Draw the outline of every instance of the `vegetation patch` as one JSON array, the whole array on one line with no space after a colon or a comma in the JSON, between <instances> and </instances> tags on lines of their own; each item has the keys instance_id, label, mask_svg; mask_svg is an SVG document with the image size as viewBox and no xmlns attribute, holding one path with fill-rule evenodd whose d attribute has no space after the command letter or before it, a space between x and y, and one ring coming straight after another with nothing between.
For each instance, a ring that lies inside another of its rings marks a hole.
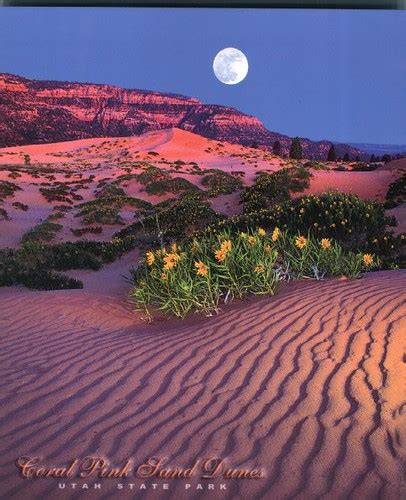
<instances>
[{"instance_id":1,"label":"vegetation patch","mask_svg":"<svg viewBox=\"0 0 406 500\"><path fill-rule=\"evenodd\" d=\"M291 192L300 192L309 187L312 175L309 170L303 167L292 167L290 168L284 168L278 171L271 173L261 172L257 174L254 184L244 189L241 194L241 200L244 212L251 212L269 208L279 203L289 200Z\"/></svg>"},{"instance_id":2,"label":"vegetation patch","mask_svg":"<svg viewBox=\"0 0 406 500\"><path fill-rule=\"evenodd\" d=\"M146 185L153 182L164 179L169 179L170 177L166 171L154 166L148 165L142 173L136 175L136 178L141 184Z\"/></svg>"},{"instance_id":3,"label":"vegetation patch","mask_svg":"<svg viewBox=\"0 0 406 500\"><path fill-rule=\"evenodd\" d=\"M395 237L387 230L387 226L395 226L397 221L392 217L386 217L383 205L377 202L365 201L354 195L336 192L329 192L319 195L304 196L278 204L270 208L235 216L219 222L205 230L211 232L219 232L225 229L246 231L253 227L260 226L268 229L276 226L292 234L298 233L305 234L309 232L316 237L333 239L348 250L358 250L377 253L386 267L404 262L404 239L402 235Z\"/></svg>"},{"instance_id":4,"label":"vegetation patch","mask_svg":"<svg viewBox=\"0 0 406 500\"><path fill-rule=\"evenodd\" d=\"M70 231L75 235L73 236L79 237L83 236L85 234L99 234L103 232L103 228L100 226L95 226L91 227L79 228L75 229L71 228Z\"/></svg>"},{"instance_id":5,"label":"vegetation patch","mask_svg":"<svg viewBox=\"0 0 406 500\"><path fill-rule=\"evenodd\" d=\"M124 223L119 211L126 206L132 207L145 212L147 210L151 209L152 204L143 200L125 195L117 195L115 196L99 197L95 199L78 205L79 212L74 217L81 217L84 224L92 224L96 223L106 225L117 225Z\"/></svg>"},{"instance_id":6,"label":"vegetation patch","mask_svg":"<svg viewBox=\"0 0 406 500\"><path fill-rule=\"evenodd\" d=\"M24 211L28 211L29 207L29 206L25 204L18 201L14 202L13 201L12 206L13 206L17 209Z\"/></svg>"},{"instance_id":7,"label":"vegetation patch","mask_svg":"<svg viewBox=\"0 0 406 500\"><path fill-rule=\"evenodd\" d=\"M63 184L55 187L48 187L50 188L41 187L39 190L46 200L51 203L55 201L64 203L73 204L72 198L72 193L69 186Z\"/></svg>"},{"instance_id":8,"label":"vegetation patch","mask_svg":"<svg viewBox=\"0 0 406 500\"><path fill-rule=\"evenodd\" d=\"M240 178L223 171L219 170L204 176L202 180L203 186L207 187L209 196L217 196L223 194L230 194L235 192L243 187L243 184Z\"/></svg>"},{"instance_id":9,"label":"vegetation patch","mask_svg":"<svg viewBox=\"0 0 406 500\"><path fill-rule=\"evenodd\" d=\"M152 195L156 195L160 196L168 193L177 194L184 192L191 191L199 191L199 188L186 179L179 177L175 177L173 178L163 178L149 183L145 186L145 190L148 194Z\"/></svg>"},{"instance_id":10,"label":"vegetation patch","mask_svg":"<svg viewBox=\"0 0 406 500\"><path fill-rule=\"evenodd\" d=\"M128 238L122 239L116 238L108 242L83 241L62 243L53 245L45 245L41 243L29 241L17 249L0 249L0 286L10 286L21 285L31 288L46 290L73 288L83 288L82 282L59 273L58 271L66 271L76 269L84 269L99 270L104 263L110 263L139 244L135 238Z\"/></svg>"},{"instance_id":11,"label":"vegetation patch","mask_svg":"<svg viewBox=\"0 0 406 500\"><path fill-rule=\"evenodd\" d=\"M47 220L35 226L23 235L21 239L21 244L32 243L47 242L52 241L58 231L59 231L64 227L60 224L56 223Z\"/></svg>"},{"instance_id":12,"label":"vegetation patch","mask_svg":"<svg viewBox=\"0 0 406 500\"><path fill-rule=\"evenodd\" d=\"M8 181L0 181L0 199L3 198L14 196L15 191L19 191L23 190L16 184Z\"/></svg>"},{"instance_id":13,"label":"vegetation patch","mask_svg":"<svg viewBox=\"0 0 406 500\"><path fill-rule=\"evenodd\" d=\"M380 165L375 163L376 164L370 164L363 162L359 162L354 164L351 166L351 171L358 172L367 172L376 170Z\"/></svg>"},{"instance_id":14,"label":"vegetation patch","mask_svg":"<svg viewBox=\"0 0 406 500\"><path fill-rule=\"evenodd\" d=\"M315 160L312 160L305 162L303 165L304 168L309 168L315 170L323 170L327 171L330 170L328 166L322 163Z\"/></svg>"},{"instance_id":15,"label":"vegetation patch","mask_svg":"<svg viewBox=\"0 0 406 500\"><path fill-rule=\"evenodd\" d=\"M391 183L386 194L386 199L385 208L392 208L397 206L406 202L406 173L392 183Z\"/></svg>"},{"instance_id":16,"label":"vegetation patch","mask_svg":"<svg viewBox=\"0 0 406 500\"><path fill-rule=\"evenodd\" d=\"M159 310L183 319L189 312L201 312L207 315L219 312L221 304L250 295L274 295L279 281L306 277L320 279L329 276L339 276L344 275L354 278L359 277L362 272L376 267L378 262L375 256L368 254L345 252L338 243L326 238L320 239L299 234L291 235L275 227L269 234L262 228L245 232L224 231L216 234L210 233L183 246L172 244L169 248L163 247L155 251L151 250L146 253L145 258L138 269L133 274L134 286L129 297L134 301L136 309L142 311L148 319L152 319L154 311Z\"/></svg>"},{"instance_id":17,"label":"vegetation patch","mask_svg":"<svg viewBox=\"0 0 406 500\"><path fill-rule=\"evenodd\" d=\"M201 231L207 226L223 219L225 217L212 209L207 201L202 199L198 194L187 194L182 196L177 200L172 199L162 203L154 207L154 213L135 223L128 226L115 235L121 238L131 236L162 243L175 239L179 241L189 236L197 231Z\"/></svg>"},{"instance_id":18,"label":"vegetation patch","mask_svg":"<svg viewBox=\"0 0 406 500\"><path fill-rule=\"evenodd\" d=\"M0 207L0 219L3 220L10 220L10 218L6 209L2 207Z\"/></svg>"}]
</instances>

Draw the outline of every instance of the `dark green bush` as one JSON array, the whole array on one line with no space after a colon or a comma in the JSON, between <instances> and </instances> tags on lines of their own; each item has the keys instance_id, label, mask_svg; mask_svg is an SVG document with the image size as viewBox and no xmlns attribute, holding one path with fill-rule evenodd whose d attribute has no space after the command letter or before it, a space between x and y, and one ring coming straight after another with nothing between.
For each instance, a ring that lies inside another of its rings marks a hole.
<instances>
[{"instance_id":1,"label":"dark green bush","mask_svg":"<svg viewBox=\"0 0 406 500\"><path fill-rule=\"evenodd\" d=\"M99 242L82 240L77 242L69 242L52 245L46 245L35 242L28 242L17 249L0 249L0 286L8 286L21 285L33 288L47 290L69 288L82 288L83 284L79 281L57 273L54 271L66 271L76 269L84 269L99 270L104 263L111 262L134 248L139 242L134 238L130 237L121 239L117 238L107 242Z\"/></svg>"},{"instance_id":2,"label":"dark green bush","mask_svg":"<svg viewBox=\"0 0 406 500\"><path fill-rule=\"evenodd\" d=\"M243 187L243 183L240 178L234 176L229 173L219 170L215 172L204 176L202 180L202 184L209 189L209 196L217 196L223 194L230 194L234 192Z\"/></svg>"},{"instance_id":3,"label":"dark green bush","mask_svg":"<svg viewBox=\"0 0 406 500\"><path fill-rule=\"evenodd\" d=\"M366 171L371 171L376 170L379 166L379 164L370 164L363 162L359 162L357 163L352 165L351 171L361 172Z\"/></svg>"},{"instance_id":4,"label":"dark green bush","mask_svg":"<svg viewBox=\"0 0 406 500\"><path fill-rule=\"evenodd\" d=\"M10 220L8 213L3 207L0 207L0 220ZM2 201L0 198L0 202Z\"/></svg>"},{"instance_id":5,"label":"dark green bush","mask_svg":"<svg viewBox=\"0 0 406 500\"><path fill-rule=\"evenodd\" d=\"M11 182L7 181L0 181L0 198L4 198L6 197L13 196L15 192L21 190L21 188L17 185Z\"/></svg>"},{"instance_id":6,"label":"dark green bush","mask_svg":"<svg viewBox=\"0 0 406 500\"><path fill-rule=\"evenodd\" d=\"M41 242L50 241L54 238L55 234L64 227L60 224L55 223L48 221L46 221L35 226L23 235L21 239L21 243L36 242Z\"/></svg>"},{"instance_id":7,"label":"dark green bush","mask_svg":"<svg viewBox=\"0 0 406 500\"><path fill-rule=\"evenodd\" d=\"M395 220L385 216L383 205L377 202L365 201L354 195L336 192L330 192L317 196L305 196L277 204L270 208L229 218L208 229L212 231L227 228L234 228L244 231L251 227L259 227L269 228L278 227L282 230L286 230L292 233L306 233L310 230L316 237L333 238L348 249L362 249L366 247L367 243L385 237L388 225L395 225Z\"/></svg>"},{"instance_id":8,"label":"dark green bush","mask_svg":"<svg viewBox=\"0 0 406 500\"><path fill-rule=\"evenodd\" d=\"M162 179L169 179L170 177L166 171L154 166L148 166L144 171L136 176L137 181L142 184L146 185L152 182Z\"/></svg>"},{"instance_id":9,"label":"dark green bush","mask_svg":"<svg viewBox=\"0 0 406 500\"><path fill-rule=\"evenodd\" d=\"M245 188L241 194L241 201L243 205L243 211L247 213L271 207L276 204L281 203L290 199L290 192L300 192L309 186L312 174L304 167L293 167L291 168L285 168L272 173L260 172L257 176L253 185Z\"/></svg>"},{"instance_id":10,"label":"dark green bush","mask_svg":"<svg viewBox=\"0 0 406 500\"><path fill-rule=\"evenodd\" d=\"M71 191L67 185L57 185L59 186L46 188L42 187L39 190L46 200L51 203L55 201L73 204L73 201L68 197L72 195Z\"/></svg>"},{"instance_id":11,"label":"dark green bush","mask_svg":"<svg viewBox=\"0 0 406 500\"><path fill-rule=\"evenodd\" d=\"M179 200L171 200L158 210L156 210L154 215L150 215L142 220L131 225L116 233L116 236L122 238L132 235L138 237L141 233L144 238L155 236L158 240L165 241L169 241L173 239L181 240L194 232L203 230L207 225L212 224L224 218L224 217L212 209L207 201L203 200L201 196L194 194L183 195Z\"/></svg>"},{"instance_id":12,"label":"dark green bush","mask_svg":"<svg viewBox=\"0 0 406 500\"><path fill-rule=\"evenodd\" d=\"M169 179L162 178L148 183L145 188L146 192L151 195L163 195L167 193L179 194L179 193L187 191L197 191L200 189L186 179L179 177L175 177L173 178L167 178Z\"/></svg>"},{"instance_id":13,"label":"dark green bush","mask_svg":"<svg viewBox=\"0 0 406 500\"><path fill-rule=\"evenodd\" d=\"M403 203L406 201L406 173L392 183L391 183L386 194L386 199L387 201L385 205L387 208L391 208Z\"/></svg>"},{"instance_id":14,"label":"dark green bush","mask_svg":"<svg viewBox=\"0 0 406 500\"><path fill-rule=\"evenodd\" d=\"M29 206L25 204L18 201L14 202L13 201L12 206L13 206L18 209L25 211L28 211L29 207Z\"/></svg>"},{"instance_id":15,"label":"dark green bush","mask_svg":"<svg viewBox=\"0 0 406 500\"><path fill-rule=\"evenodd\" d=\"M93 200L80 204L77 206L79 210L75 217L83 217L82 221L86 224L93 224L95 223L109 225L123 224L123 220L120 214L120 210L126 206L130 206L142 211L151 210L152 204L143 200L124 195L116 195L118 196L104 197L99 197Z\"/></svg>"},{"instance_id":16,"label":"dark green bush","mask_svg":"<svg viewBox=\"0 0 406 500\"><path fill-rule=\"evenodd\" d=\"M76 237L80 237L84 235L89 233L92 234L99 234L103 232L103 228L100 226L93 226L95 227L75 228L76 229L71 228L70 230Z\"/></svg>"}]
</instances>

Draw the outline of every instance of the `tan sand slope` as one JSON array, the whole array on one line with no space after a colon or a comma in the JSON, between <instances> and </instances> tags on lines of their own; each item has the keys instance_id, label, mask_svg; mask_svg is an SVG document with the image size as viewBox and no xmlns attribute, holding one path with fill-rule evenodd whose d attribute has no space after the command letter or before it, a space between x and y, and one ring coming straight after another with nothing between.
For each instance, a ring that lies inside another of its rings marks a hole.
<instances>
[{"instance_id":1,"label":"tan sand slope","mask_svg":"<svg viewBox=\"0 0 406 500\"><path fill-rule=\"evenodd\" d=\"M0 289L1 415L1 472L0 493L2 498L253 498L401 499L402 471L406 440L405 271L377 272L359 280L294 283L274 297L234 304L217 317L146 325L139 323L124 304L121 290L111 297L93 290L48 292ZM24 481L18 478L13 462L20 454L42 456L49 464L65 464L72 458L91 454L106 455L115 464L131 455L138 464L153 455L169 456L172 464L188 465L196 458L211 456L227 457L234 467L263 466L267 472L261 480L228 480L226 492L184 490L185 480L169 480L169 491L148 491L142 495L116 490L117 480L104 480L102 492L59 490L55 480Z\"/></svg>"}]
</instances>

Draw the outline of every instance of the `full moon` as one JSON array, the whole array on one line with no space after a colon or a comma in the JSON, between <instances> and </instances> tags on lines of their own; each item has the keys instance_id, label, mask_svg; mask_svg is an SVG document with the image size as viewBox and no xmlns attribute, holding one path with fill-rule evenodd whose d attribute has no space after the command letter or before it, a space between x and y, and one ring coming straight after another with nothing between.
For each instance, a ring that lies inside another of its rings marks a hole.
<instances>
[{"instance_id":1,"label":"full moon","mask_svg":"<svg viewBox=\"0 0 406 500\"><path fill-rule=\"evenodd\" d=\"M240 83L247 76L249 66L247 58L243 52L235 48L229 47L230 48L225 48L218 52L213 61L213 71L218 80L225 84L231 85Z\"/></svg>"}]
</instances>

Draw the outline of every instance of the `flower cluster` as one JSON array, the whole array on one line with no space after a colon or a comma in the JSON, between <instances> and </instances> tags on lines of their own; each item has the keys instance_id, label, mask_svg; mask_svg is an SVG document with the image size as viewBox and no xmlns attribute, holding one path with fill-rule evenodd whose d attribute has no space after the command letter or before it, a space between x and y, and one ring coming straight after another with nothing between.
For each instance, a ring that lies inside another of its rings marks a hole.
<instances>
[{"instance_id":1,"label":"flower cluster","mask_svg":"<svg viewBox=\"0 0 406 500\"><path fill-rule=\"evenodd\" d=\"M338 243L330 238L316 238L311 235L297 234L293 236L275 226L269 233L261 226L243 232L221 232L194 239L189 243L181 246L175 243L167 250L163 247L155 251L150 250L145 255L145 264L136 271L134 277L134 288L130 294L138 309L142 310L151 318L151 309L159 309L183 319L191 310L208 314L218 312L221 301L226 302L236 297L241 298L250 293L272 295L279 281L305 277L319 279L329 276L339 276L344 275L354 278L359 277L362 272L376 267L379 263L372 254L346 252Z\"/></svg>"}]
</instances>

